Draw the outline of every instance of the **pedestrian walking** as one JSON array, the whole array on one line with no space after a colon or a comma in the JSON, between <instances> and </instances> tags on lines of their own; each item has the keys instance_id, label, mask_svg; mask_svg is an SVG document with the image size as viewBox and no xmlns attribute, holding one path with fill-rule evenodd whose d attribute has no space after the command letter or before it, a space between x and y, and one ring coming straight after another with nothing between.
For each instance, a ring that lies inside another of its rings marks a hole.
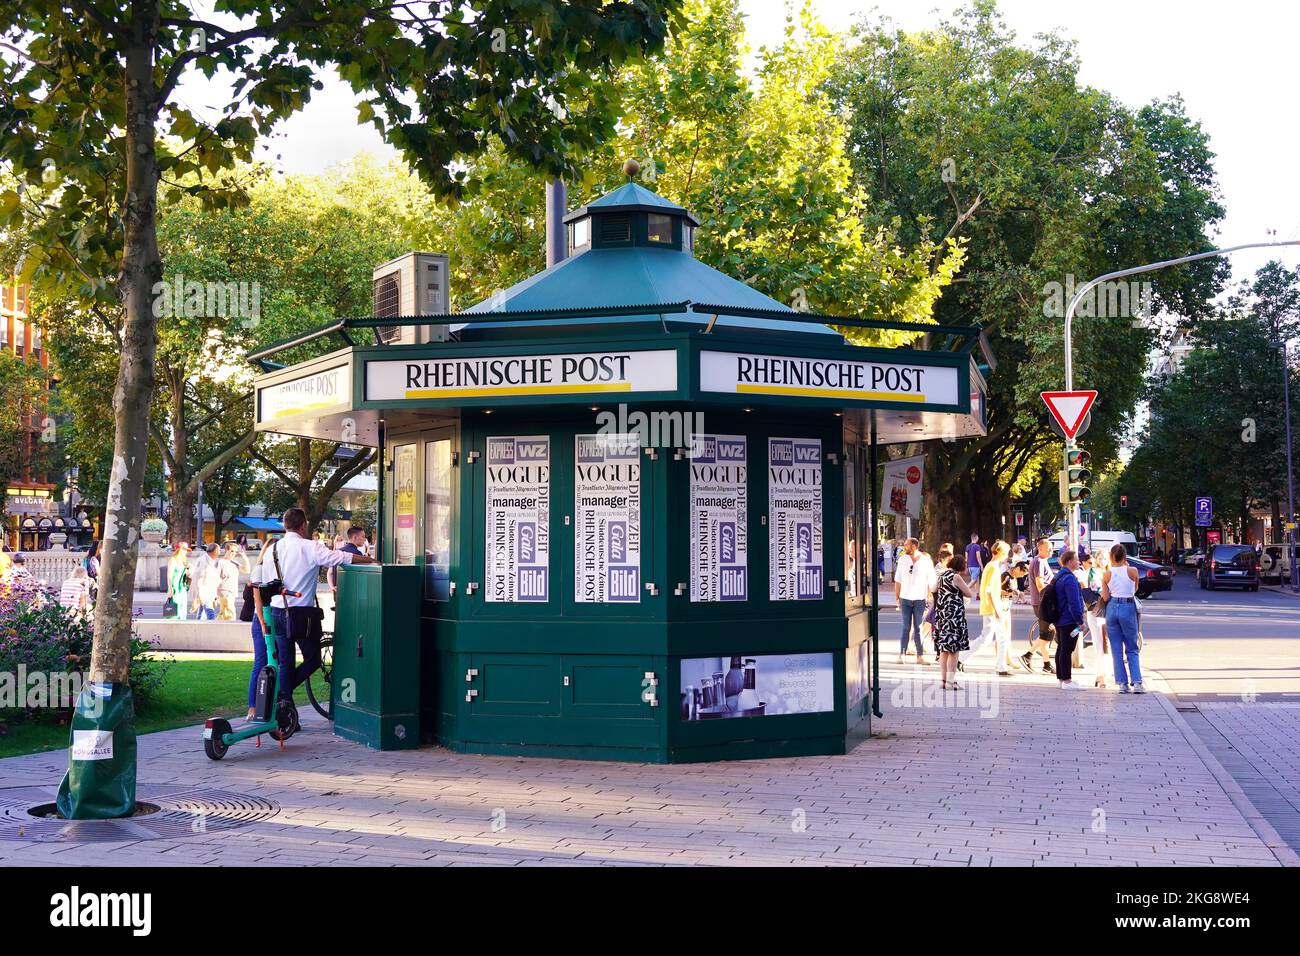
<instances>
[{"instance_id":1,"label":"pedestrian walking","mask_svg":"<svg viewBox=\"0 0 1300 956\"><path fill-rule=\"evenodd\" d=\"M898 662L904 664L908 650L909 632L915 641L917 664L929 665L929 661L925 659L921 636L921 627L928 599L933 586L934 568L932 560L919 549L919 543L916 538L907 538L903 546L904 553L896 566L894 582L895 597L902 616L901 644Z\"/></svg>"},{"instance_id":2,"label":"pedestrian walking","mask_svg":"<svg viewBox=\"0 0 1300 956\"><path fill-rule=\"evenodd\" d=\"M977 589L966 577L966 560L964 555L953 555L938 574L935 595L935 645L939 652L941 683L944 689L960 690L955 678L960 662L960 653L970 650L970 644L965 602L966 597L976 597Z\"/></svg>"},{"instance_id":3,"label":"pedestrian walking","mask_svg":"<svg viewBox=\"0 0 1300 956\"><path fill-rule=\"evenodd\" d=\"M1054 575L1049 563L1051 555L1051 546L1048 538L1039 538L1037 542L1037 552L1029 562L1028 571L1030 600L1035 616L1039 623L1038 631L1031 642L1029 650L1018 659L1026 671L1033 672L1032 663L1033 656L1036 652L1042 659L1042 669L1044 673L1054 673L1049 650L1053 634L1054 622L1044 620L1041 614L1042 590L1052 582Z\"/></svg>"},{"instance_id":4,"label":"pedestrian walking","mask_svg":"<svg viewBox=\"0 0 1300 956\"><path fill-rule=\"evenodd\" d=\"M975 582L981 575L983 564L981 557L981 550L978 532L971 532L970 541L965 547L964 554L968 580Z\"/></svg>"},{"instance_id":5,"label":"pedestrian walking","mask_svg":"<svg viewBox=\"0 0 1300 956\"><path fill-rule=\"evenodd\" d=\"M1081 581L1086 612L1085 618L1089 631L1092 647L1092 674L1095 687L1106 688L1107 674L1113 667L1107 641L1104 611L1101 607L1101 593L1103 576L1109 565L1107 553L1103 550L1090 555L1081 568L1083 575Z\"/></svg>"},{"instance_id":6,"label":"pedestrian walking","mask_svg":"<svg viewBox=\"0 0 1300 956\"><path fill-rule=\"evenodd\" d=\"M83 563L89 581L90 603L93 605L97 599L98 585L98 578L100 567L100 541L94 541Z\"/></svg>"},{"instance_id":7,"label":"pedestrian walking","mask_svg":"<svg viewBox=\"0 0 1300 956\"><path fill-rule=\"evenodd\" d=\"M1010 672L1008 643L1010 630L1003 627L1004 618L1009 622L1010 604L1003 597L1003 584L1007 571L1005 561L1009 553L1009 546L999 539L990 550L990 560L984 563L978 586L979 609L982 621L981 632L968 649L959 653L959 669L964 669L964 664L990 640L995 644L995 670L1004 676Z\"/></svg>"},{"instance_id":8,"label":"pedestrian walking","mask_svg":"<svg viewBox=\"0 0 1300 956\"><path fill-rule=\"evenodd\" d=\"M194 574L195 601L198 607L197 620L215 620L217 596L220 582L219 557L218 547L215 543L203 546L203 556L207 559L201 561Z\"/></svg>"},{"instance_id":9,"label":"pedestrian walking","mask_svg":"<svg viewBox=\"0 0 1300 956\"><path fill-rule=\"evenodd\" d=\"M1138 618L1136 602L1137 570L1128 564L1128 556L1122 545L1116 544L1110 551L1111 567L1103 574L1102 594L1116 685L1121 693L1145 693L1139 661L1140 651L1138 643Z\"/></svg>"},{"instance_id":10,"label":"pedestrian walking","mask_svg":"<svg viewBox=\"0 0 1300 956\"><path fill-rule=\"evenodd\" d=\"M189 556L188 542L180 541L175 545L167 566L168 592L167 601L164 606L164 616L174 618L182 621L186 620L189 603L188 592L192 581L192 577L188 562ZM171 614L166 613L168 603L172 609Z\"/></svg>"},{"instance_id":11,"label":"pedestrian walking","mask_svg":"<svg viewBox=\"0 0 1300 956\"><path fill-rule=\"evenodd\" d=\"M1082 689L1082 685L1074 683L1072 676L1072 660L1076 644L1081 639L1085 625L1085 609L1081 587L1076 574L1081 564L1075 551L1066 549L1060 556L1061 571L1052 584L1057 606L1056 621L1057 646L1056 655L1056 671L1059 686L1065 689Z\"/></svg>"},{"instance_id":12,"label":"pedestrian walking","mask_svg":"<svg viewBox=\"0 0 1300 956\"><path fill-rule=\"evenodd\" d=\"M240 566L237 559L238 553L237 545L231 540L215 565L217 579L216 596L216 621L234 621L236 617L234 604L239 590Z\"/></svg>"}]
</instances>

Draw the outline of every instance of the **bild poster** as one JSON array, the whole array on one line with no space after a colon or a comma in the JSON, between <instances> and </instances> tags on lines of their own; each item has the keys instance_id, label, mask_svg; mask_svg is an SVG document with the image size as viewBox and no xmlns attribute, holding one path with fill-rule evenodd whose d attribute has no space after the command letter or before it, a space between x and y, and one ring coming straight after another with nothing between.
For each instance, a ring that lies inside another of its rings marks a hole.
<instances>
[{"instance_id":1,"label":"bild poster","mask_svg":"<svg viewBox=\"0 0 1300 956\"><path fill-rule=\"evenodd\" d=\"M747 441L744 436L700 434L693 438L690 468L690 490L691 602L745 601L747 597Z\"/></svg>"},{"instance_id":2,"label":"bild poster","mask_svg":"<svg viewBox=\"0 0 1300 956\"><path fill-rule=\"evenodd\" d=\"M824 549L822 514L822 455L820 439L770 438L768 444L769 488L769 598L774 601L795 600L818 600L823 597Z\"/></svg>"},{"instance_id":3,"label":"bild poster","mask_svg":"<svg viewBox=\"0 0 1300 956\"><path fill-rule=\"evenodd\" d=\"M486 499L487 509L486 602L548 602L549 531L551 444L548 436L502 436L487 438L487 468Z\"/></svg>"},{"instance_id":4,"label":"bild poster","mask_svg":"<svg viewBox=\"0 0 1300 956\"><path fill-rule=\"evenodd\" d=\"M810 653L805 654L761 655L683 659L681 663L681 719L685 721L830 712L834 710L834 670L832 653Z\"/></svg>"},{"instance_id":5,"label":"bild poster","mask_svg":"<svg viewBox=\"0 0 1300 956\"><path fill-rule=\"evenodd\" d=\"M641 500L639 435L633 434L590 434L576 436L575 475L575 601L582 603L637 603L640 599Z\"/></svg>"}]
</instances>

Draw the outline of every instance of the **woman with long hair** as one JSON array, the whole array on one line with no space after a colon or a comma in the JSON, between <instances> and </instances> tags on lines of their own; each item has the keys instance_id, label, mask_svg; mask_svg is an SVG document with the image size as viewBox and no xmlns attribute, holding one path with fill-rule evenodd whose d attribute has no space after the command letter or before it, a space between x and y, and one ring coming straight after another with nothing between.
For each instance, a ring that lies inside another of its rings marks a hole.
<instances>
[{"instance_id":1,"label":"woman with long hair","mask_svg":"<svg viewBox=\"0 0 1300 956\"><path fill-rule=\"evenodd\" d=\"M1106 605L1105 616L1116 683L1121 693L1145 693L1139 662L1138 629L1136 595L1139 574L1128 562L1128 556L1122 544L1115 544L1110 551L1111 567L1103 574L1102 599Z\"/></svg>"},{"instance_id":2,"label":"woman with long hair","mask_svg":"<svg viewBox=\"0 0 1300 956\"><path fill-rule=\"evenodd\" d=\"M187 541L178 541L175 546L172 554L168 561L168 600L174 603L175 608L174 617L178 620L186 620L189 606L188 593L191 581L188 560L190 555Z\"/></svg>"},{"instance_id":3,"label":"woman with long hair","mask_svg":"<svg viewBox=\"0 0 1300 956\"><path fill-rule=\"evenodd\" d=\"M1111 657L1107 643L1105 613L1098 600L1089 606L1086 618L1092 641L1094 687L1106 688L1107 671L1113 668ZM1085 586L1088 590L1100 596L1104 575L1110 566L1108 556L1105 550L1100 550L1091 555L1091 567L1087 570Z\"/></svg>"}]
</instances>

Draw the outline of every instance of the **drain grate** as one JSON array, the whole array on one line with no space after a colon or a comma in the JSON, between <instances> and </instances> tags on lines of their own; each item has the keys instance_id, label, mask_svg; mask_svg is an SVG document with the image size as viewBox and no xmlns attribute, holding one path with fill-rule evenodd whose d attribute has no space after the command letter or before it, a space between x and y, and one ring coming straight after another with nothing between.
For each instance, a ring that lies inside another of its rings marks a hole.
<instances>
[{"instance_id":1,"label":"drain grate","mask_svg":"<svg viewBox=\"0 0 1300 956\"><path fill-rule=\"evenodd\" d=\"M0 788L0 841L69 842L130 842L146 840L177 839L238 828L274 816L279 810L278 805L261 797L210 788L139 784L136 797L143 806L133 817L123 819L71 821L39 814L56 796L54 788L40 787Z\"/></svg>"}]
</instances>

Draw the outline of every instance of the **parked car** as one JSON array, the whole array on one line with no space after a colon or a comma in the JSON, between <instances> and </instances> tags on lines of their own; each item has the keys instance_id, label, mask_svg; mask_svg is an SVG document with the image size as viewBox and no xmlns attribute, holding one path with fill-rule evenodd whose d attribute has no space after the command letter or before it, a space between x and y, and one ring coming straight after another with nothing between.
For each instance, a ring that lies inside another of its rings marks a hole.
<instances>
[{"instance_id":1,"label":"parked car","mask_svg":"<svg viewBox=\"0 0 1300 956\"><path fill-rule=\"evenodd\" d=\"M1130 557L1127 562L1137 570L1139 577L1136 591L1139 598L1145 599L1155 592L1172 590L1173 573L1171 568L1152 561Z\"/></svg>"},{"instance_id":2,"label":"parked car","mask_svg":"<svg viewBox=\"0 0 1300 956\"><path fill-rule=\"evenodd\" d=\"M1183 566L1200 568L1203 562L1205 555L1204 549L1198 548L1194 548L1185 550L1180 557L1180 562Z\"/></svg>"},{"instance_id":3,"label":"parked car","mask_svg":"<svg viewBox=\"0 0 1300 956\"><path fill-rule=\"evenodd\" d=\"M1262 580L1270 580L1280 582L1289 581L1291 577L1291 558L1289 545L1271 545L1265 547L1263 553L1260 557L1260 576Z\"/></svg>"},{"instance_id":4,"label":"parked car","mask_svg":"<svg viewBox=\"0 0 1300 956\"><path fill-rule=\"evenodd\" d=\"M1198 572L1198 580L1202 589L1212 590L1221 585L1240 587L1250 591L1258 591L1260 582L1259 559L1253 546L1240 544L1221 544L1213 546L1207 559L1203 561Z\"/></svg>"}]
</instances>

